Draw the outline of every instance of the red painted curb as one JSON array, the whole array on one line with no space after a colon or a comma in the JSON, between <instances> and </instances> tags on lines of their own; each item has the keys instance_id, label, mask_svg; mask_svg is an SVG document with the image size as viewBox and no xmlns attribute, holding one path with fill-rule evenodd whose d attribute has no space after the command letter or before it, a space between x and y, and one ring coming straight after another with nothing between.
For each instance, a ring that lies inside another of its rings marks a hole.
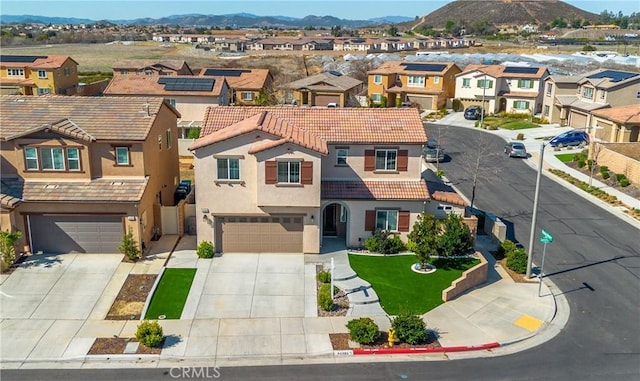
<instances>
[{"instance_id":1,"label":"red painted curb","mask_svg":"<svg viewBox=\"0 0 640 381\"><path fill-rule=\"evenodd\" d=\"M392 354L410 354L433 353L454 352L458 352L490 349L500 347L499 342L489 343L480 345L462 346L441 347L419 348L375 348L369 349L357 348L353 349L353 354L358 355Z\"/></svg>"}]
</instances>

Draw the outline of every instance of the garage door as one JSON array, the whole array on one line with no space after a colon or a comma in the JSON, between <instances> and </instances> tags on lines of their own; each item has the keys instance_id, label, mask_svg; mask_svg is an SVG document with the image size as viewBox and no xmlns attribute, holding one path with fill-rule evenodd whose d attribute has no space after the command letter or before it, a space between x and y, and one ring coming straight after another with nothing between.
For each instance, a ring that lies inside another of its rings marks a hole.
<instances>
[{"instance_id":1,"label":"garage door","mask_svg":"<svg viewBox=\"0 0 640 381\"><path fill-rule=\"evenodd\" d=\"M93 215L77 216L28 216L31 231L32 249L34 253L41 252L54 254L75 252L80 253L118 253L118 247L121 243L123 232L123 225L122 218L117 216L97 216Z\"/></svg>"},{"instance_id":2,"label":"garage door","mask_svg":"<svg viewBox=\"0 0 640 381\"><path fill-rule=\"evenodd\" d=\"M330 103L336 103L339 105L340 100L340 96L338 95L316 95L314 100L315 106L326 106Z\"/></svg>"},{"instance_id":3,"label":"garage door","mask_svg":"<svg viewBox=\"0 0 640 381\"><path fill-rule=\"evenodd\" d=\"M570 123L569 123L571 127L578 128L585 128L587 124L587 115L582 114L574 112L571 113Z\"/></svg>"},{"instance_id":4,"label":"garage door","mask_svg":"<svg viewBox=\"0 0 640 381\"><path fill-rule=\"evenodd\" d=\"M225 217L221 223L221 235L223 252L227 253L232 252L246 252L253 253L262 252L285 253L302 253L303 231L303 222L302 217Z\"/></svg>"},{"instance_id":5,"label":"garage door","mask_svg":"<svg viewBox=\"0 0 640 381\"><path fill-rule=\"evenodd\" d=\"M414 102L418 104L420 109L427 110L431 110L433 106L433 97L407 96L409 97L407 97L410 102L414 103Z\"/></svg>"}]
</instances>

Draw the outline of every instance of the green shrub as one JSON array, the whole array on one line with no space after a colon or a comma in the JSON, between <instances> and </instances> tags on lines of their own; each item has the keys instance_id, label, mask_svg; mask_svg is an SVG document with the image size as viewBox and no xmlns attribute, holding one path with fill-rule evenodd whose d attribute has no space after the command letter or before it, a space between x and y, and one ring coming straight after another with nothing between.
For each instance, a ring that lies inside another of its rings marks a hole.
<instances>
[{"instance_id":1,"label":"green shrub","mask_svg":"<svg viewBox=\"0 0 640 381\"><path fill-rule=\"evenodd\" d=\"M214 256L214 248L213 244L209 241L203 241L198 245L197 250L197 254L199 258L213 258Z\"/></svg>"},{"instance_id":2,"label":"green shrub","mask_svg":"<svg viewBox=\"0 0 640 381\"><path fill-rule=\"evenodd\" d=\"M500 247L498 249L497 254L498 258L495 259L501 259L507 256L511 253L517 249L517 247L515 243L509 240L505 240L500 243Z\"/></svg>"},{"instance_id":3,"label":"green shrub","mask_svg":"<svg viewBox=\"0 0 640 381\"><path fill-rule=\"evenodd\" d=\"M128 233L124 235L122 239L121 244L118 248L119 251L127 256L131 260L137 259L141 253L138 248L138 244L133 237L133 231L130 226Z\"/></svg>"},{"instance_id":4,"label":"green shrub","mask_svg":"<svg viewBox=\"0 0 640 381\"><path fill-rule=\"evenodd\" d=\"M524 249L517 249L510 253L507 257L506 266L510 269L519 274L525 274L527 266L528 256Z\"/></svg>"},{"instance_id":5,"label":"green shrub","mask_svg":"<svg viewBox=\"0 0 640 381\"><path fill-rule=\"evenodd\" d=\"M0 271L3 272L7 270L14 264L15 260L15 242L20 239L22 235L21 231L12 232L8 230L6 231L0 231Z\"/></svg>"},{"instance_id":6,"label":"green shrub","mask_svg":"<svg viewBox=\"0 0 640 381\"><path fill-rule=\"evenodd\" d=\"M521 141L524 140L524 133L518 133L516 137L516 141L517 140Z\"/></svg>"},{"instance_id":7,"label":"green shrub","mask_svg":"<svg viewBox=\"0 0 640 381\"><path fill-rule=\"evenodd\" d=\"M391 325L395 330L397 338L401 341L410 344L419 344L425 342L428 336L425 323L420 316L407 314L402 314L397 316L392 320Z\"/></svg>"},{"instance_id":8,"label":"green shrub","mask_svg":"<svg viewBox=\"0 0 640 381\"><path fill-rule=\"evenodd\" d=\"M138 341L148 347L158 347L162 343L163 339L163 329L157 321L152 321L144 320L138 325L135 336Z\"/></svg>"},{"instance_id":9,"label":"green shrub","mask_svg":"<svg viewBox=\"0 0 640 381\"><path fill-rule=\"evenodd\" d=\"M622 174L615 174L615 177L617 182L621 182L623 179L627 179L626 175Z\"/></svg>"},{"instance_id":10,"label":"green shrub","mask_svg":"<svg viewBox=\"0 0 640 381\"><path fill-rule=\"evenodd\" d=\"M319 308L326 311L331 311L336 307L331 296L331 289L329 284L323 284L318 291L317 300Z\"/></svg>"},{"instance_id":11,"label":"green shrub","mask_svg":"<svg viewBox=\"0 0 640 381\"><path fill-rule=\"evenodd\" d=\"M404 250L405 246L403 242L397 234L390 233L389 231L381 230L378 229L374 231L372 236L366 239L364 245L366 250L383 254L394 254L400 251Z\"/></svg>"},{"instance_id":12,"label":"green shrub","mask_svg":"<svg viewBox=\"0 0 640 381\"><path fill-rule=\"evenodd\" d=\"M608 166L600 166L599 170L601 174L606 173L608 173L609 170Z\"/></svg>"},{"instance_id":13,"label":"green shrub","mask_svg":"<svg viewBox=\"0 0 640 381\"><path fill-rule=\"evenodd\" d=\"M321 282L322 283L330 283L331 281L331 274L330 272L325 270L326 271L322 271L317 274L317 280Z\"/></svg>"},{"instance_id":14,"label":"green shrub","mask_svg":"<svg viewBox=\"0 0 640 381\"><path fill-rule=\"evenodd\" d=\"M578 160L576 164L579 168L583 168L586 164L585 160L579 159L581 160Z\"/></svg>"},{"instance_id":15,"label":"green shrub","mask_svg":"<svg viewBox=\"0 0 640 381\"><path fill-rule=\"evenodd\" d=\"M610 176L609 172L601 172L601 175L603 179L609 179L610 177Z\"/></svg>"},{"instance_id":16,"label":"green shrub","mask_svg":"<svg viewBox=\"0 0 640 381\"><path fill-rule=\"evenodd\" d=\"M463 111L463 107L461 101L458 99L453 99L452 104L452 106L453 110L458 111Z\"/></svg>"},{"instance_id":17,"label":"green shrub","mask_svg":"<svg viewBox=\"0 0 640 381\"><path fill-rule=\"evenodd\" d=\"M628 179L626 178L624 178L619 181L619 185L622 187L626 187L630 185L630 183Z\"/></svg>"},{"instance_id":18,"label":"green shrub","mask_svg":"<svg viewBox=\"0 0 640 381\"><path fill-rule=\"evenodd\" d=\"M364 317L365 318L354 319L349 321L346 326L349 331L350 337L352 340L361 344L373 344L380 337L380 333L378 325L370 318Z\"/></svg>"}]
</instances>

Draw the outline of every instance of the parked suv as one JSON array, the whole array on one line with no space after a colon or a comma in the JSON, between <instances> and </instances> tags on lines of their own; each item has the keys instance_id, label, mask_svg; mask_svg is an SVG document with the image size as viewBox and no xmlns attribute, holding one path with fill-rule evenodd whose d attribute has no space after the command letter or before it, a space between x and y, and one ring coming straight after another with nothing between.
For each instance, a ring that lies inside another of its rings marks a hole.
<instances>
[{"instance_id":1,"label":"parked suv","mask_svg":"<svg viewBox=\"0 0 640 381\"><path fill-rule=\"evenodd\" d=\"M483 111L482 107L478 106L470 106L465 109L464 114L464 118L468 120L478 120L480 119L483 112Z\"/></svg>"},{"instance_id":2,"label":"parked suv","mask_svg":"<svg viewBox=\"0 0 640 381\"><path fill-rule=\"evenodd\" d=\"M423 150L424 158L425 162L442 162L445 160L445 156L444 149L440 146L436 140L430 139L425 146Z\"/></svg>"},{"instance_id":3,"label":"parked suv","mask_svg":"<svg viewBox=\"0 0 640 381\"><path fill-rule=\"evenodd\" d=\"M571 130L560 134L550 140L549 143L550 146L556 148L561 148L573 146L577 146L581 148L585 147L589 142L589 138L588 134L584 131L580 130Z\"/></svg>"}]
</instances>

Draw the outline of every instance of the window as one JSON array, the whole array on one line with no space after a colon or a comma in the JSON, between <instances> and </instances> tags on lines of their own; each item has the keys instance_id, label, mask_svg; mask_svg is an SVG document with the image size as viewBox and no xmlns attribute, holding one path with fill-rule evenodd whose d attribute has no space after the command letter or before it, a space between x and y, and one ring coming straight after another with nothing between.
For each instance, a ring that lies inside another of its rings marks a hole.
<instances>
[{"instance_id":1,"label":"window","mask_svg":"<svg viewBox=\"0 0 640 381\"><path fill-rule=\"evenodd\" d=\"M408 87L424 87L425 83L425 77L419 76L408 76Z\"/></svg>"},{"instance_id":2,"label":"window","mask_svg":"<svg viewBox=\"0 0 640 381\"><path fill-rule=\"evenodd\" d=\"M172 107L176 108L176 99L171 98L167 98L165 99Z\"/></svg>"},{"instance_id":3,"label":"window","mask_svg":"<svg viewBox=\"0 0 640 381\"><path fill-rule=\"evenodd\" d=\"M217 158L217 178L220 180L239 180L240 176L239 159L235 158Z\"/></svg>"},{"instance_id":4,"label":"window","mask_svg":"<svg viewBox=\"0 0 640 381\"><path fill-rule=\"evenodd\" d=\"M380 103L381 101L381 94L372 94L371 97L372 102L376 103Z\"/></svg>"},{"instance_id":5,"label":"window","mask_svg":"<svg viewBox=\"0 0 640 381\"><path fill-rule=\"evenodd\" d=\"M477 81L477 86L478 88L489 89L493 87L493 81L491 80L486 79L482 79Z\"/></svg>"},{"instance_id":6,"label":"window","mask_svg":"<svg viewBox=\"0 0 640 381\"><path fill-rule=\"evenodd\" d=\"M553 84L549 83L548 83L546 87L546 95L550 96L552 94L553 88Z\"/></svg>"},{"instance_id":7,"label":"window","mask_svg":"<svg viewBox=\"0 0 640 381\"><path fill-rule=\"evenodd\" d=\"M300 162L296 161L278 161L277 164L277 183L287 183L300 184Z\"/></svg>"},{"instance_id":8,"label":"window","mask_svg":"<svg viewBox=\"0 0 640 381\"><path fill-rule=\"evenodd\" d=\"M549 115L550 110L550 106L549 105L545 105L543 111L543 116L548 117Z\"/></svg>"},{"instance_id":9,"label":"window","mask_svg":"<svg viewBox=\"0 0 640 381\"><path fill-rule=\"evenodd\" d=\"M159 150L162 150L162 136L163 135L159 134L157 140L158 138L158 146Z\"/></svg>"},{"instance_id":10,"label":"window","mask_svg":"<svg viewBox=\"0 0 640 381\"><path fill-rule=\"evenodd\" d=\"M376 213L376 229L392 231L397 231L398 223L398 210L377 210Z\"/></svg>"},{"instance_id":11,"label":"window","mask_svg":"<svg viewBox=\"0 0 640 381\"><path fill-rule=\"evenodd\" d=\"M397 150L376 150L375 167L376 170L396 170L396 166Z\"/></svg>"},{"instance_id":12,"label":"window","mask_svg":"<svg viewBox=\"0 0 640 381\"><path fill-rule=\"evenodd\" d=\"M584 87L583 90L582 97L588 99L593 99L594 93L594 89L589 87Z\"/></svg>"},{"instance_id":13,"label":"window","mask_svg":"<svg viewBox=\"0 0 640 381\"><path fill-rule=\"evenodd\" d=\"M242 92L242 100L247 101L251 101L253 100L253 96L252 92Z\"/></svg>"},{"instance_id":14,"label":"window","mask_svg":"<svg viewBox=\"0 0 640 381\"><path fill-rule=\"evenodd\" d=\"M67 148L67 166L70 172L71 171L80 171L80 164L79 149L77 148Z\"/></svg>"},{"instance_id":15,"label":"window","mask_svg":"<svg viewBox=\"0 0 640 381\"><path fill-rule=\"evenodd\" d=\"M65 170L63 148L40 148L40 153L42 165L42 170Z\"/></svg>"},{"instance_id":16,"label":"window","mask_svg":"<svg viewBox=\"0 0 640 381\"><path fill-rule=\"evenodd\" d=\"M470 83L471 79L469 78L463 78L462 83L462 87L465 88L469 88L471 87Z\"/></svg>"},{"instance_id":17,"label":"window","mask_svg":"<svg viewBox=\"0 0 640 381\"><path fill-rule=\"evenodd\" d=\"M47 72L44 70L38 70L38 78L42 79L46 79L47 77Z\"/></svg>"},{"instance_id":18,"label":"window","mask_svg":"<svg viewBox=\"0 0 640 381\"><path fill-rule=\"evenodd\" d=\"M130 152L129 147L115 147L116 157L116 165L130 165Z\"/></svg>"},{"instance_id":19,"label":"window","mask_svg":"<svg viewBox=\"0 0 640 381\"><path fill-rule=\"evenodd\" d=\"M37 90L37 94L39 95L43 95L50 94L51 92L49 88L38 88Z\"/></svg>"},{"instance_id":20,"label":"window","mask_svg":"<svg viewBox=\"0 0 640 381\"><path fill-rule=\"evenodd\" d=\"M533 81L531 80L518 80L518 88L529 89L533 88Z\"/></svg>"},{"instance_id":21,"label":"window","mask_svg":"<svg viewBox=\"0 0 640 381\"><path fill-rule=\"evenodd\" d=\"M10 77L24 77L24 69L7 69L7 75Z\"/></svg>"},{"instance_id":22,"label":"window","mask_svg":"<svg viewBox=\"0 0 640 381\"><path fill-rule=\"evenodd\" d=\"M122 75L128 75L129 73L129 71L127 70L121 70L120 73Z\"/></svg>"},{"instance_id":23,"label":"window","mask_svg":"<svg viewBox=\"0 0 640 381\"><path fill-rule=\"evenodd\" d=\"M63 71L65 76L69 76L71 72L71 71L69 67L65 67Z\"/></svg>"},{"instance_id":24,"label":"window","mask_svg":"<svg viewBox=\"0 0 640 381\"><path fill-rule=\"evenodd\" d=\"M341 205L340 208L340 217L339 221L343 223L346 222L347 222L347 210L345 206Z\"/></svg>"},{"instance_id":25,"label":"window","mask_svg":"<svg viewBox=\"0 0 640 381\"><path fill-rule=\"evenodd\" d=\"M599 91L600 95L600 99L603 100L605 99L605 91L603 90L601 90Z\"/></svg>"},{"instance_id":26,"label":"window","mask_svg":"<svg viewBox=\"0 0 640 381\"><path fill-rule=\"evenodd\" d=\"M375 84L382 84L382 75L374 75L373 82Z\"/></svg>"},{"instance_id":27,"label":"window","mask_svg":"<svg viewBox=\"0 0 640 381\"><path fill-rule=\"evenodd\" d=\"M166 132L166 143L167 149L170 149L172 145L172 136L171 129L167 129Z\"/></svg>"},{"instance_id":28,"label":"window","mask_svg":"<svg viewBox=\"0 0 640 381\"><path fill-rule=\"evenodd\" d=\"M525 109L529 109L529 102L527 101L514 101L513 104L514 109L518 109L521 110Z\"/></svg>"},{"instance_id":29,"label":"window","mask_svg":"<svg viewBox=\"0 0 640 381\"><path fill-rule=\"evenodd\" d=\"M440 80L440 76L434 76L433 79L433 83L435 84L439 84Z\"/></svg>"},{"instance_id":30,"label":"window","mask_svg":"<svg viewBox=\"0 0 640 381\"><path fill-rule=\"evenodd\" d=\"M340 148L342 149L337 149L336 153L337 159L336 165L347 165L348 149L344 148Z\"/></svg>"},{"instance_id":31,"label":"window","mask_svg":"<svg viewBox=\"0 0 640 381\"><path fill-rule=\"evenodd\" d=\"M26 147L24 150L25 155L26 169L29 170L37 170L39 169L38 160L37 149L32 147Z\"/></svg>"}]
</instances>

